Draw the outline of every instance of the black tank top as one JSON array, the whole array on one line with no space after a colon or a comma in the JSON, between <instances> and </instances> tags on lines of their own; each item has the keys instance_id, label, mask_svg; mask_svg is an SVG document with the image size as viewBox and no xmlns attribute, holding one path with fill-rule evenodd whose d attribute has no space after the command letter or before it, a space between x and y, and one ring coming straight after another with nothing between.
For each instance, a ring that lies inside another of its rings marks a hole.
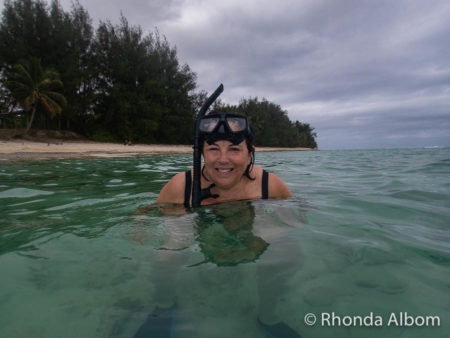
<instances>
[{"instance_id":1,"label":"black tank top","mask_svg":"<svg viewBox=\"0 0 450 338\"><path fill-rule=\"evenodd\" d=\"M190 202L191 190L192 181L191 174L191 170L187 170L185 173L185 186L184 205L187 209L188 208L190 207L189 200ZM262 182L261 191L262 189L262 199L268 199L268 181L269 173L263 169Z\"/></svg>"}]
</instances>

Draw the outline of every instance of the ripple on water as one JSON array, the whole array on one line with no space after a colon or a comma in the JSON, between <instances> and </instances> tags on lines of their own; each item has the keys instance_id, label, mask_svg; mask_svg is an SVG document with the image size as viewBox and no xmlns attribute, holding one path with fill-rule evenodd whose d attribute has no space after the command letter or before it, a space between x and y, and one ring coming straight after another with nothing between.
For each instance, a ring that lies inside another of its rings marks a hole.
<instances>
[{"instance_id":1,"label":"ripple on water","mask_svg":"<svg viewBox=\"0 0 450 338\"><path fill-rule=\"evenodd\" d=\"M51 195L55 193L53 192L26 188L14 188L3 191L0 192L0 198L27 198L42 195Z\"/></svg>"},{"instance_id":2,"label":"ripple on water","mask_svg":"<svg viewBox=\"0 0 450 338\"><path fill-rule=\"evenodd\" d=\"M19 206L28 205L26 204L31 204L39 202L46 201L43 199L35 199L37 200L33 200L19 203L11 204L12 207Z\"/></svg>"},{"instance_id":3,"label":"ripple on water","mask_svg":"<svg viewBox=\"0 0 450 338\"><path fill-rule=\"evenodd\" d=\"M120 183L123 181L120 179L113 179L108 182L110 183Z\"/></svg>"},{"instance_id":4,"label":"ripple on water","mask_svg":"<svg viewBox=\"0 0 450 338\"><path fill-rule=\"evenodd\" d=\"M141 169L149 169L153 167L153 165L147 164L140 164L142 165L137 165L136 168Z\"/></svg>"},{"instance_id":5,"label":"ripple on water","mask_svg":"<svg viewBox=\"0 0 450 338\"><path fill-rule=\"evenodd\" d=\"M107 198L103 199L85 199L70 203L58 206L45 209L47 211L56 211L63 210L71 208L75 208L87 206L91 206L97 204L103 203L107 203L111 202L115 200L114 198Z\"/></svg>"},{"instance_id":6,"label":"ripple on water","mask_svg":"<svg viewBox=\"0 0 450 338\"><path fill-rule=\"evenodd\" d=\"M25 210L13 212L9 213L9 215L13 216L17 216L33 214L37 212L36 211L32 211L24 209Z\"/></svg>"}]
</instances>

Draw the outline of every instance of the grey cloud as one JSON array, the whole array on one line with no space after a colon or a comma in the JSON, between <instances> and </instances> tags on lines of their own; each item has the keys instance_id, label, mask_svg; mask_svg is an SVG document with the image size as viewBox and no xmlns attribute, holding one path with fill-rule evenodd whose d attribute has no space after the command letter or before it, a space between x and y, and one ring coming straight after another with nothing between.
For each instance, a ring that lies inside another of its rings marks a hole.
<instances>
[{"instance_id":1,"label":"grey cloud","mask_svg":"<svg viewBox=\"0 0 450 338\"><path fill-rule=\"evenodd\" d=\"M125 1L121 0L79 0L83 7L88 10L89 14L96 20L104 21L109 20L113 22L117 22L121 13L127 18L130 24L143 26L151 30L165 20L170 20L176 18L179 14L180 6L183 0L129 0ZM71 7L72 0L60 0L61 5L68 11Z\"/></svg>"}]
</instances>

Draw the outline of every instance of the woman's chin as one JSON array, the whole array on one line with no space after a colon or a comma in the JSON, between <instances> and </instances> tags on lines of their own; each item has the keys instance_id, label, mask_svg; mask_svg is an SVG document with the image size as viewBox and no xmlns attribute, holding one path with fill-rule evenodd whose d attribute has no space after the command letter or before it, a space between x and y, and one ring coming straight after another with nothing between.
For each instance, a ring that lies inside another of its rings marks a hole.
<instances>
[{"instance_id":1,"label":"woman's chin","mask_svg":"<svg viewBox=\"0 0 450 338\"><path fill-rule=\"evenodd\" d=\"M226 174L222 173L214 175L213 180L217 187L223 188L227 189L232 187L237 184L239 180L236 175L236 173L230 172Z\"/></svg>"}]
</instances>

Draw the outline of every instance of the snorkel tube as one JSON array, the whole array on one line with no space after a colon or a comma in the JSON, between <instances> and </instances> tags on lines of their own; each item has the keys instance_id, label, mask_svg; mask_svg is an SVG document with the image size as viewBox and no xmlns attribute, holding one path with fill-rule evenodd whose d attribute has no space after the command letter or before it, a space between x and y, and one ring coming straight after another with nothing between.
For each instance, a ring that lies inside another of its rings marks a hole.
<instances>
[{"instance_id":1,"label":"snorkel tube","mask_svg":"<svg viewBox=\"0 0 450 338\"><path fill-rule=\"evenodd\" d=\"M197 115L195 123L194 145L193 164L193 179L192 202L192 207L195 208L200 206L201 200L201 187L200 180L201 164L200 141L200 135L199 126L201 118L205 115L206 111L222 92L223 92L224 88L223 84L220 85L214 92L205 102L202 106Z\"/></svg>"}]
</instances>

